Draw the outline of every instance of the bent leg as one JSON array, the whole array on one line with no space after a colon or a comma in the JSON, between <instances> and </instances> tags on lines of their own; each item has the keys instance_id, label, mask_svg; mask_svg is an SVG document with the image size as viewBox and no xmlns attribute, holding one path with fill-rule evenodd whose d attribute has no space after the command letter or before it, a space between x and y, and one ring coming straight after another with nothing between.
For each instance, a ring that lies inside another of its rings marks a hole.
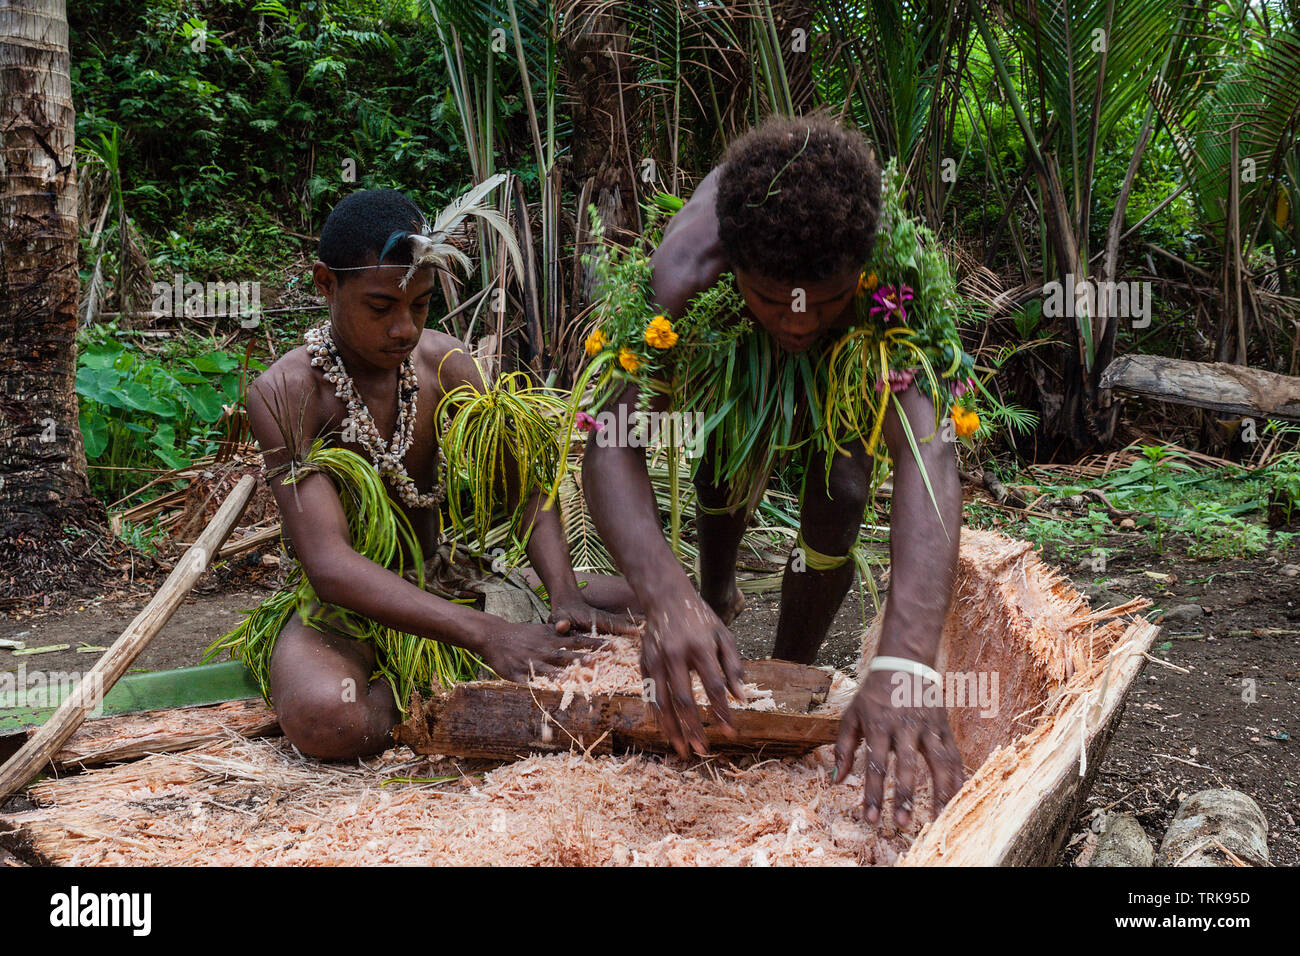
<instances>
[{"instance_id":1,"label":"bent leg","mask_svg":"<svg viewBox=\"0 0 1300 956\"><path fill-rule=\"evenodd\" d=\"M820 459L814 456L809 463L800 517L800 529L806 549L834 558L848 555L857 540L868 495L870 461L861 442L855 442L849 448L850 456L837 455L832 465L828 483ZM797 556L792 553L783 578L781 608L773 657L805 664L813 663L829 628L853 580L854 566L851 558L834 568L818 569L806 554Z\"/></svg>"},{"instance_id":2,"label":"bent leg","mask_svg":"<svg viewBox=\"0 0 1300 956\"><path fill-rule=\"evenodd\" d=\"M744 504L733 510L725 510L730 492L714 478L714 455L711 443L705 460L701 465L695 481L697 496L696 522L699 557L699 589L701 595L725 625L729 625L745 607L745 600L736 583L735 576L738 550L747 525L748 515Z\"/></svg>"},{"instance_id":3,"label":"bent leg","mask_svg":"<svg viewBox=\"0 0 1300 956\"><path fill-rule=\"evenodd\" d=\"M580 572L575 575L582 589L583 599L592 607L620 615L629 613L635 617L643 617L644 613L631 587L623 576Z\"/></svg>"},{"instance_id":4,"label":"bent leg","mask_svg":"<svg viewBox=\"0 0 1300 956\"><path fill-rule=\"evenodd\" d=\"M303 623L296 614L291 617L277 639L271 658L270 681L273 705L285 736L304 754L326 760L348 760L380 753L392 746L392 731L400 716L388 680L369 681L376 658L372 645L333 630L319 631Z\"/></svg>"}]
</instances>

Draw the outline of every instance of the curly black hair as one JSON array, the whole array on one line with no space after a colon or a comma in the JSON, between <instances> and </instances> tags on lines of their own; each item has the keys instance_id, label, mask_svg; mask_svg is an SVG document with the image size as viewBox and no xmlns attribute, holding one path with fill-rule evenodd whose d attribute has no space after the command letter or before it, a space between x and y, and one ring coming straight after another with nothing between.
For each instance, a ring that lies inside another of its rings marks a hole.
<instances>
[{"instance_id":1,"label":"curly black hair","mask_svg":"<svg viewBox=\"0 0 1300 956\"><path fill-rule=\"evenodd\" d=\"M389 189L370 189L351 193L336 205L327 218L322 229L319 254L321 260L332 269L341 270L337 274L341 282L353 274L351 270L380 262L383 252L394 232L419 232L426 224L425 218L413 201L400 191ZM412 262L410 242L397 242L381 260L386 263L408 265Z\"/></svg>"},{"instance_id":2,"label":"curly black hair","mask_svg":"<svg viewBox=\"0 0 1300 956\"><path fill-rule=\"evenodd\" d=\"M773 116L732 143L723 156L716 205L720 240L731 265L778 280L816 281L838 274L868 259L876 231L880 205L880 168L871 148L859 132L845 129L824 113L798 117Z\"/></svg>"}]
</instances>

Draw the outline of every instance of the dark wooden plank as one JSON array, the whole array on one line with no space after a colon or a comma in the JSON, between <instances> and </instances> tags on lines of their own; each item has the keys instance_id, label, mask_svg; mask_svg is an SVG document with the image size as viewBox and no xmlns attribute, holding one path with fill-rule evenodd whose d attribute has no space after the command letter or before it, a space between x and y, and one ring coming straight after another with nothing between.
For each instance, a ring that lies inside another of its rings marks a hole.
<instances>
[{"instance_id":1,"label":"dark wooden plank","mask_svg":"<svg viewBox=\"0 0 1300 956\"><path fill-rule=\"evenodd\" d=\"M831 685L831 676L824 671L815 668L774 659L744 661L744 676L747 683L753 683L761 689L772 691L773 698L782 710L793 713L804 713L825 702Z\"/></svg>"},{"instance_id":2,"label":"dark wooden plank","mask_svg":"<svg viewBox=\"0 0 1300 956\"><path fill-rule=\"evenodd\" d=\"M464 683L417 707L410 718L396 730L396 739L419 753L508 760L524 754L568 751L576 747L596 754L619 753L635 750L662 753L671 752L649 702L636 695L575 695L565 710L560 709L564 694L502 681ZM737 736L729 737L707 707L697 708L711 750L722 753L762 753L773 757L799 755L836 740L839 718L810 715L807 710L824 700L831 680L822 671L778 661L747 662L746 679L772 691L775 699L789 709L774 711L732 710Z\"/></svg>"},{"instance_id":3,"label":"dark wooden plank","mask_svg":"<svg viewBox=\"0 0 1300 956\"><path fill-rule=\"evenodd\" d=\"M1224 363L1201 363L1152 355L1125 355L1115 359L1102 373L1100 386L1144 397L1205 408L1225 413L1300 421L1300 378Z\"/></svg>"}]
</instances>

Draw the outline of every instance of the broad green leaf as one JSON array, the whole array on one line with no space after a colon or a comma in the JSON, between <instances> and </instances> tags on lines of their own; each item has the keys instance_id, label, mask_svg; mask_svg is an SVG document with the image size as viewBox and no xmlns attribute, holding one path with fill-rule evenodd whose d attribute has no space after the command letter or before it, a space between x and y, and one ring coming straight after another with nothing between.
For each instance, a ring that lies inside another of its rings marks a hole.
<instances>
[{"instance_id":1,"label":"broad green leaf","mask_svg":"<svg viewBox=\"0 0 1300 956\"><path fill-rule=\"evenodd\" d=\"M211 385L203 384L192 387L184 393L185 400L190 407L205 423L210 424L215 423L220 417L222 413L222 402L221 397Z\"/></svg>"},{"instance_id":2,"label":"broad green leaf","mask_svg":"<svg viewBox=\"0 0 1300 956\"><path fill-rule=\"evenodd\" d=\"M211 352L192 357L187 361L198 372L208 374L220 374L232 371L239 366L239 360L230 354L223 352Z\"/></svg>"},{"instance_id":3,"label":"broad green leaf","mask_svg":"<svg viewBox=\"0 0 1300 956\"><path fill-rule=\"evenodd\" d=\"M108 443L108 428L105 419L94 410L83 408L79 415L85 453L88 459L96 459L106 450Z\"/></svg>"}]
</instances>

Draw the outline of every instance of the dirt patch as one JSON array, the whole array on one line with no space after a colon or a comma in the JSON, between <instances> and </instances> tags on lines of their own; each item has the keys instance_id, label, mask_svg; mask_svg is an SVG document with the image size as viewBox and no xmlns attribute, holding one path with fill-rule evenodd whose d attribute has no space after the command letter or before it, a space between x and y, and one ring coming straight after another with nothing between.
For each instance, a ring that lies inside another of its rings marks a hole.
<instances>
[{"instance_id":1,"label":"dirt patch","mask_svg":"<svg viewBox=\"0 0 1300 956\"><path fill-rule=\"evenodd\" d=\"M76 652L83 645L107 649L152 597L153 591L143 589L115 598L102 597L81 601L66 610L0 620L0 638L21 640L31 649L66 643L71 646L67 650L15 656L10 650L0 649L0 672L17 671L21 662L30 671L87 672L102 655L102 651ZM261 588L193 595L185 601L133 665L133 670L162 670L198 664L206 647L241 621L242 612L259 604L269 592Z\"/></svg>"},{"instance_id":2,"label":"dirt patch","mask_svg":"<svg viewBox=\"0 0 1300 956\"><path fill-rule=\"evenodd\" d=\"M1104 575L1050 552L1048 558L1067 568L1079 588L1103 601L1141 593L1170 614L1153 649L1153 655L1183 671L1150 663L1130 692L1124 715L1075 828L1075 843L1065 856L1068 862L1086 845L1086 833L1097 811L1105 809L1134 812L1157 848L1183 797L1202 789L1226 787L1246 792L1258 802L1269 822L1269 849L1275 865L1300 865L1300 668L1300 578L1283 575L1283 555L1206 561L1190 558L1182 542L1174 541L1161 554L1130 536L1116 536L1098 545L1112 550Z\"/></svg>"}]
</instances>

